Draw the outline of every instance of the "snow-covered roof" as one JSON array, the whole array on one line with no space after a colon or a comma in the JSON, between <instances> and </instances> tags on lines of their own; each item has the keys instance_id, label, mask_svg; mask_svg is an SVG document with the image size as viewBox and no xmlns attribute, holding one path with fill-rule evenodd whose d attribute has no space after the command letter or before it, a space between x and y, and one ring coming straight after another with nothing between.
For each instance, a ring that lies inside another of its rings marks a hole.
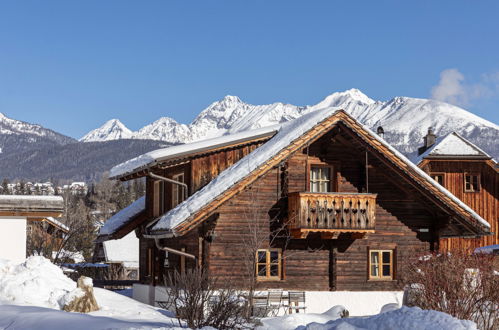
<instances>
[{"instance_id":1,"label":"snow-covered roof","mask_svg":"<svg viewBox=\"0 0 499 330\"><path fill-rule=\"evenodd\" d=\"M45 214L50 213L62 213L64 208L64 204L62 196L51 196L29 195L0 195L0 211L9 212L44 212Z\"/></svg>"},{"instance_id":2,"label":"snow-covered roof","mask_svg":"<svg viewBox=\"0 0 499 330\"><path fill-rule=\"evenodd\" d=\"M279 125L275 125L266 127L223 136L215 138L170 147L156 150L149 152L115 166L110 171L109 178L118 178L136 172L154 165L160 162L196 153L218 148L241 143L247 141L271 136L279 129Z\"/></svg>"},{"instance_id":3,"label":"snow-covered roof","mask_svg":"<svg viewBox=\"0 0 499 330\"><path fill-rule=\"evenodd\" d=\"M67 232L69 232L69 227L68 227L64 224L56 219L52 217L47 217L46 220L56 226Z\"/></svg>"},{"instance_id":4,"label":"snow-covered roof","mask_svg":"<svg viewBox=\"0 0 499 330\"><path fill-rule=\"evenodd\" d=\"M143 211L145 210L145 195L132 203L128 206L117 213L107 220L104 225L100 229L99 236L111 235L115 233L119 229L130 221Z\"/></svg>"},{"instance_id":5,"label":"snow-covered roof","mask_svg":"<svg viewBox=\"0 0 499 330\"><path fill-rule=\"evenodd\" d=\"M121 239L104 241L103 244L105 259L106 262L121 262L125 267L130 268L138 268L139 260L139 240L136 236L134 232L132 231L122 238Z\"/></svg>"},{"instance_id":6,"label":"snow-covered roof","mask_svg":"<svg viewBox=\"0 0 499 330\"><path fill-rule=\"evenodd\" d=\"M268 162L281 151L297 140L303 135L336 113L340 109L333 107L312 112L296 119L282 124L277 134L264 144L222 172L213 180L176 207L160 217L151 230L156 231L174 231L175 228L230 188L248 176L255 170ZM410 169L453 201L472 216L480 223L490 229L489 223L451 193L433 180L423 171L398 151L365 126L357 122L354 118L342 111L347 116L368 133L370 140L375 140L387 148Z\"/></svg>"},{"instance_id":7,"label":"snow-covered roof","mask_svg":"<svg viewBox=\"0 0 499 330\"><path fill-rule=\"evenodd\" d=\"M479 158L492 159L491 156L474 144L455 132L452 132L441 138L437 139L436 143L416 158L414 162L418 164L425 158L436 158L440 157L445 158Z\"/></svg>"}]
</instances>

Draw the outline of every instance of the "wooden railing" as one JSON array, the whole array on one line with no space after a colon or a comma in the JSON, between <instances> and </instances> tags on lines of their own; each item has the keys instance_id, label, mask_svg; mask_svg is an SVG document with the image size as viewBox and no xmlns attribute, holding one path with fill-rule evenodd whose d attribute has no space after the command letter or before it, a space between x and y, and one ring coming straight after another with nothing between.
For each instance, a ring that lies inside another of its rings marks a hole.
<instances>
[{"instance_id":1,"label":"wooden railing","mask_svg":"<svg viewBox=\"0 0 499 330\"><path fill-rule=\"evenodd\" d=\"M356 193L322 193L296 192L289 194L288 203L288 228L293 229L325 231L330 230L340 231L344 230L346 232L350 230L355 231L370 230L374 230L375 222L376 194Z\"/></svg>"}]
</instances>

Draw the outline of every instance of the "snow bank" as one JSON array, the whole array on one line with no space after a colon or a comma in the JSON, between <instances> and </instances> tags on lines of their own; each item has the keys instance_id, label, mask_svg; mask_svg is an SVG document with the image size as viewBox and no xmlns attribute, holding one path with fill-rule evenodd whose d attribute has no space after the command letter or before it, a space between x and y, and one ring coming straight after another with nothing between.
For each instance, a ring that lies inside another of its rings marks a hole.
<instances>
[{"instance_id":1,"label":"snow bank","mask_svg":"<svg viewBox=\"0 0 499 330\"><path fill-rule=\"evenodd\" d=\"M87 314L76 313L72 313L46 308L30 306L0 305L0 329L26 329L49 330L64 330L69 329L74 330L129 329L181 329L185 330L185 328L180 328L175 324L173 319L170 319L166 322L159 322L152 320L123 320L115 318L102 316L95 316Z\"/></svg>"},{"instance_id":2,"label":"snow bank","mask_svg":"<svg viewBox=\"0 0 499 330\"><path fill-rule=\"evenodd\" d=\"M259 330L353 330L363 330L367 329L374 330L432 330L436 329L443 330L477 330L475 322L457 319L445 313L429 310L423 310L417 307L405 307L368 317L340 318L338 311L342 310L338 306L325 313L321 314L293 314L275 318L262 319L263 326L256 328Z\"/></svg>"},{"instance_id":3,"label":"snow bank","mask_svg":"<svg viewBox=\"0 0 499 330\"><path fill-rule=\"evenodd\" d=\"M331 321L325 324L313 323L298 329L303 330L338 330L342 329L355 330L365 330L363 329L378 330L394 329L401 330L432 330L436 329L443 330L477 330L476 324L471 321L457 319L445 313L429 310L423 310L417 307L404 307L397 310L384 313L369 317L361 318L362 317L339 319Z\"/></svg>"},{"instance_id":4,"label":"snow bank","mask_svg":"<svg viewBox=\"0 0 499 330\"><path fill-rule=\"evenodd\" d=\"M403 301L403 291L306 291L306 299L307 313L324 313L332 306L340 305L344 306L349 312L351 316L365 316L377 314L384 305L393 303L398 305L400 307Z\"/></svg>"},{"instance_id":5,"label":"snow bank","mask_svg":"<svg viewBox=\"0 0 499 330\"><path fill-rule=\"evenodd\" d=\"M305 326L311 323L324 323L341 318L342 314L347 309L344 307L339 305L331 308L327 311L321 314L315 313L296 313L283 316L279 317L270 318L266 318L261 320L263 326L257 327L257 330L293 330L301 326Z\"/></svg>"},{"instance_id":6,"label":"snow bank","mask_svg":"<svg viewBox=\"0 0 499 330\"><path fill-rule=\"evenodd\" d=\"M15 264L9 261L0 260L0 300L14 304L25 305L31 305L50 308L61 309L67 299L66 295L71 295L71 292L76 289L76 283L63 274L62 269L51 263L48 259L38 256L31 256L24 262L20 264Z\"/></svg>"},{"instance_id":7,"label":"snow bank","mask_svg":"<svg viewBox=\"0 0 499 330\"><path fill-rule=\"evenodd\" d=\"M178 322L171 313L155 307L141 303L128 297L106 290L94 287L94 295L100 310L86 314L64 312L59 310L73 299L82 295L83 291L76 287L76 283L64 275L61 269L42 257L34 256L29 258L23 263L16 265L9 261L0 260L0 329L10 328L15 329L67 329L70 323L72 330L85 329L164 329L178 326ZM92 279L86 279L84 284L92 284Z\"/></svg>"}]
</instances>

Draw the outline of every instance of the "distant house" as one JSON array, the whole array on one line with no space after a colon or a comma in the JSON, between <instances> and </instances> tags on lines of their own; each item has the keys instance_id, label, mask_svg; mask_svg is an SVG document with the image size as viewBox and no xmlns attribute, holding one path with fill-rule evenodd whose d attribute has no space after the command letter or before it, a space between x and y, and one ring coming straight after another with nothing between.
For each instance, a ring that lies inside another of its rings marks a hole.
<instances>
[{"instance_id":1,"label":"distant house","mask_svg":"<svg viewBox=\"0 0 499 330\"><path fill-rule=\"evenodd\" d=\"M124 268L128 279L138 279L139 263L139 240L133 230L128 227L132 222L145 214L145 197L142 197L120 212L108 219L100 229L99 236L96 241L93 262L104 262L108 264L121 264Z\"/></svg>"},{"instance_id":2,"label":"distant house","mask_svg":"<svg viewBox=\"0 0 499 330\"><path fill-rule=\"evenodd\" d=\"M440 243L442 250L462 250L472 253L477 247L499 244L499 168L497 163L491 156L469 141L455 132L450 133L443 137L437 139L430 129L424 140L424 144L419 150L419 155L415 163L437 182L448 190L471 208L479 215L490 223L493 235L476 237L472 236L457 238L442 238ZM459 233L459 229L454 228L455 233ZM448 226L453 227L452 221Z\"/></svg>"},{"instance_id":3,"label":"distant house","mask_svg":"<svg viewBox=\"0 0 499 330\"><path fill-rule=\"evenodd\" d=\"M41 221L50 217L56 218L62 216L63 212L63 198L59 196L38 196L0 195L0 258L20 262L24 261L26 257L26 250L28 222L37 221Z\"/></svg>"},{"instance_id":4,"label":"distant house","mask_svg":"<svg viewBox=\"0 0 499 330\"><path fill-rule=\"evenodd\" d=\"M37 247L45 246L53 251L58 251L61 247L61 245L66 236L69 232L69 228L61 222L53 217L43 217L41 218L36 218L28 219L27 226L27 236L28 246Z\"/></svg>"},{"instance_id":5,"label":"distant house","mask_svg":"<svg viewBox=\"0 0 499 330\"><path fill-rule=\"evenodd\" d=\"M490 226L486 221L383 140L342 110L325 109L313 112L281 125L153 151L119 165L111 170L111 177L123 181L146 177L146 196L117 214L120 219L101 230L100 240L120 238L134 230L140 240L140 285L134 287L134 295L145 301L154 302L154 287L163 285L165 275L175 269L181 271L200 266L214 276L221 277L241 288L247 288L247 278L254 277L260 290L275 288L286 290L322 291L324 300L336 291L396 291L399 266L407 257L439 249L440 237L489 235Z\"/></svg>"}]
</instances>

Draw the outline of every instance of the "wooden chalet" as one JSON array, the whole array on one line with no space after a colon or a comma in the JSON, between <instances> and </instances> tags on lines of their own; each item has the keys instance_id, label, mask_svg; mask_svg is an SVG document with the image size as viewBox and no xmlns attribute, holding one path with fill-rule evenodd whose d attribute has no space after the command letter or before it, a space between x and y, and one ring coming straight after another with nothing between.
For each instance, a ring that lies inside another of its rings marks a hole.
<instances>
[{"instance_id":1,"label":"wooden chalet","mask_svg":"<svg viewBox=\"0 0 499 330\"><path fill-rule=\"evenodd\" d=\"M499 244L499 168L497 163L492 157L475 145L458 134L453 132L437 140L435 136L430 129L424 140L424 145L419 149L418 166L431 176L435 180L471 208L490 224L492 235L476 237L472 236L456 238L442 238L440 242L441 249L446 251L457 250L472 252L479 247Z\"/></svg>"},{"instance_id":2,"label":"wooden chalet","mask_svg":"<svg viewBox=\"0 0 499 330\"><path fill-rule=\"evenodd\" d=\"M490 230L489 224L379 137L342 110L326 109L313 112L293 121L278 126L155 151L119 165L111 170L111 177L122 181L146 177L146 194L143 209L130 212L131 216L112 226L100 239L111 239L134 230L140 239L140 281L151 286L163 285L163 276L173 269L184 270L193 267L202 267L215 276L222 277L244 289L248 277L254 276L260 288L281 288L285 290L324 291L336 290L357 291L395 290L400 262L410 255L439 250L440 237L488 235Z\"/></svg>"}]
</instances>

